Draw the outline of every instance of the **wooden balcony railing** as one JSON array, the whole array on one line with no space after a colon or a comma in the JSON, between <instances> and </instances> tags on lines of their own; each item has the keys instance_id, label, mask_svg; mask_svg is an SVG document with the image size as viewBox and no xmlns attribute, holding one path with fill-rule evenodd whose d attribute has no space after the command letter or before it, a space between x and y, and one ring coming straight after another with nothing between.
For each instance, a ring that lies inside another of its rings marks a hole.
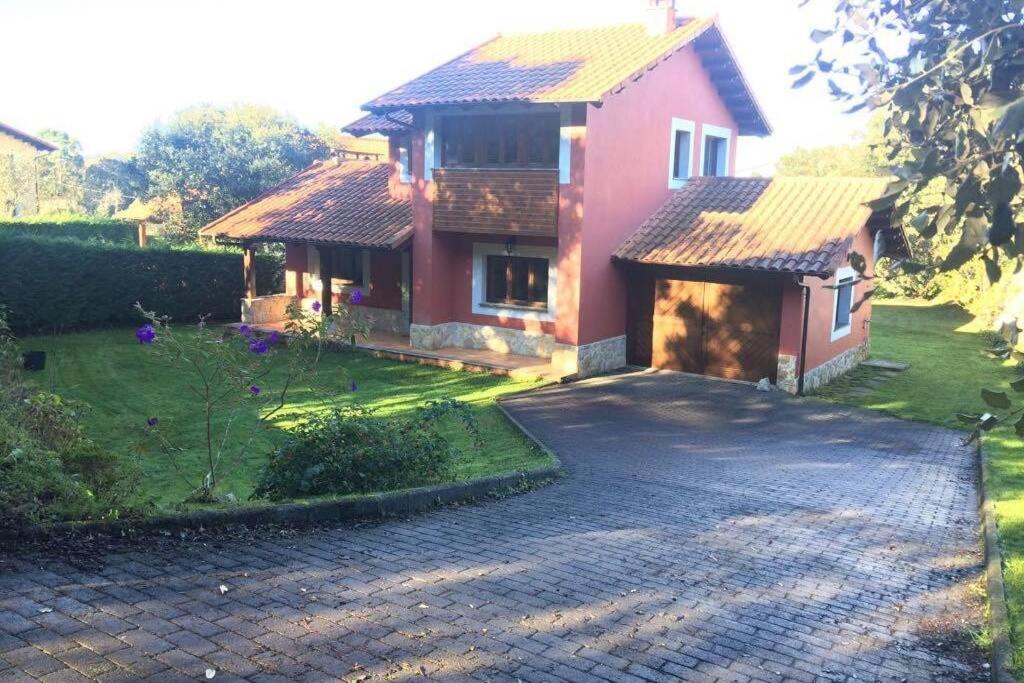
<instances>
[{"instance_id":1,"label":"wooden balcony railing","mask_svg":"<svg viewBox=\"0 0 1024 683\"><path fill-rule=\"evenodd\" d=\"M433 229L437 231L509 235L557 237L558 193L558 171L554 169L468 169L445 168L433 170L433 178L437 189L433 211Z\"/></svg>"}]
</instances>

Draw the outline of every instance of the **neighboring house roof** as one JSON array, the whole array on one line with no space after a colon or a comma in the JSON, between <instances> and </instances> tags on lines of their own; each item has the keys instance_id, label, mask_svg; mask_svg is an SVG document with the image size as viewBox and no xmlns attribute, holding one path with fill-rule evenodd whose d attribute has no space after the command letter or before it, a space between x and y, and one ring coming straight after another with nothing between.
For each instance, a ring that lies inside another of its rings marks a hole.
<instances>
[{"instance_id":1,"label":"neighboring house roof","mask_svg":"<svg viewBox=\"0 0 1024 683\"><path fill-rule=\"evenodd\" d=\"M402 245L411 235L411 200L393 198L388 190L389 164L382 162L342 161L331 160L314 163L263 194L204 227L199 235L234 241L258 241L301 242L393 249Z\"/></svg>"},{"instance_id":2,"label":"neighboring house roof","mask_svg":"<svg viewBox=\"0 0 1024 683\"><path fill-rule=\"evenodd\" d=\"M374 133L384 134L401 132L412 125L413 119L411 112L403 110L398 110L382 114L369 114L342 128L344 132L357 136L361 136Z\"/></svg>"},{"instance_id":3,"label":"neighboring house roof","mask_svg":"<svg viewBox=\"0 0 1024 683\"><path fill-rule=\"evenodd\" d=\"M56 146L42 139L19 130L0 121L0 134L4 134L22 141L34 147L41 152L48 152L57 150Z\"/></svg>"},{"instance_id":4,"label":"neighboring house roof","mask_svg":"<svg viewBox=\"0 0 1024 683\"><path fill-rule=\"evenodd\" d=\"M768 135L770 126L738 68L735 58L725 41L714 18L681 19L677 29L661 34L651 34L643 24L634 24L497 37L365 104L363 108L376 114L422 106L508 102L541 103L600 102L680 50L693 43L739 126L741 134Z\"/></svg>"},{"instance_id":5,"label":"neighboring house roof","mask_svg":"<svg viewBox=\"0 0 1024 683\"><path fill-rule=\"evenodd\" d=\"M855 235L868 224L875 212L865 204L884 195L889 182L886 178L739 178L697 177L689 180L616 251L615 258L644 264L757 270L830 277L848 255Z\"/></svg>"},{"instance_id":6,"label":"neighboring house roof","mask_svg":"<svg viewBox=\"0 0 1024 683\"><path fill-rule=\"evenodd\" d=\"M372 160L386 160L389 153L389 144L387 138L361 138L351 134L339 136L333 143L340 152L358 157L363 156L372 156L377 158Z\"/></svg>"}]
</instances>

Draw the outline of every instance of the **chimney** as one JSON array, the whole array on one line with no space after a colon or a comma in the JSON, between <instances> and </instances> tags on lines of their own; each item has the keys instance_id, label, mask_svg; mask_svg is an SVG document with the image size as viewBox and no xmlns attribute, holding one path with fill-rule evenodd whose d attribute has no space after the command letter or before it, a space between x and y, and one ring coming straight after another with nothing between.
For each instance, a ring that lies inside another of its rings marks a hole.
<instances>
[{"instance_id":1,"label":"chimney","mask_svg":"<svg viewBox=\"0 0 1024 683\"><path fill-rule=\"evenodd\" d=\"M645 16L645 24L649 35L653 36L666 34L676 29L676 13L675 0L647 0L647 6Z\"/></svg>"}]
</instances>

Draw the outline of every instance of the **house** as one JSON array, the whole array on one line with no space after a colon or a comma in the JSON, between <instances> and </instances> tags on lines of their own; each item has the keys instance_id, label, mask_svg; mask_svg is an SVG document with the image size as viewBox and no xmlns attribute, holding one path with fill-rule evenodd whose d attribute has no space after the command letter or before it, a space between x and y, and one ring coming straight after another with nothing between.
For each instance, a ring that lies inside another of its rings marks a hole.
<instances>
[{"instance_id":1,"label":"house","mask_svg":"<svg viewBox=\"0 0 1024 683\"><path fill-rule=\"evenodd\" d=\"M333 142L335 156L348 160L381 161L386 160L389 154L389 141L383 136L361 137L346 133L338 136Z\"/></svg>"},{"instance_id":2,"label":"house","mask_svg":"<svg viewBox=\"0 0 1024 683\"><path fill-rule=\"evenodd\" d=\"M17 217L32 215L38 212L38 171L36 160L39 155L56 150L55 146L46 141L0 122L0 216Z\"/></svg>"},{"instance_id":3,"label":"house","mask_svg":"<svg viewBox=\"0 0 1024 683\"><path fill-rule=\"evenodd\" d=\"M767 378L789 391L816 386L852 367L868 354L870 302L861 302L880 248L906 249L903 234L865 204L884 195L886 181L847 179L734 179L736 150L741 136L765 136L772 132L715 18L681 17L670 0L653 0L635 24L497 37L363 105L369 114L344 128L349 134L387 136L390 150L388 162L321 162L204 229L202 234L250 246L262 240L287 244L288 291L276 297L251 297L244 304L248 321L272 320L293 297L317 297L326 309L359 287L381 328L408 336L409 347L441 354L472 348L547 359L556 375L590 376L633 364L753 381ZM853 268L851 253L864 258L863 274Z\"/></svg>"}]
</instances>

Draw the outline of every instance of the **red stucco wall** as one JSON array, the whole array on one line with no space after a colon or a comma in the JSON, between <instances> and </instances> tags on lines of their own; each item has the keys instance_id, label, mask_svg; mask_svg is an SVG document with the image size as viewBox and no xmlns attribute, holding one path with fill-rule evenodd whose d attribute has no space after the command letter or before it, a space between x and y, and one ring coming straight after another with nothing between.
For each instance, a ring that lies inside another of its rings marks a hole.
<instances>
[{"instance_id":1,"label":"red stucco wall","mask_svg":"<svg viewBox=\"0 0 1024 683\"><path fill-rule=\"evenodd\" d=\"M375 251L370 253L370 289L366 303L370 306L383 309L400 310L402 306L402 251Z\"/></svg>"},{"instance_id":2,"label":"red stucco wall","mask_svg":"<svg viewBox=\"0 0 1024 683\"><path fill-rule=\"evenodd\" d=\"M811 297L806 370L814 369L843 352L865 341L869 336L870 331L871 305L870 299L852 314L850 334L831 342L833 323L835 290L825 288L835 284L835 277L825 281L814 278L805 278L805 283L811 285ZM873 275L873 241L869 230L866 226L857 236L851 250L865 257L868 263L867 275ZM854 301L861 301L866 290L871 288L870 282L861 282L855 285L854 294ZM842 265L850 266L847 258Z\"/></svg>"},{"instance_id":3,"label":"red stucco wall","mask_svg":"<svg viewBox=\"0 0 1024 683\"><path fill-rule=\"evenodd\" d=\"M693 174L699 173L702 126L708 124L731 130L729 172L734 173L737 142L736 125L693 49L686 48L627 86L622 92L608 97L600 108L589 106L587 116L587 138L582 256L579 344L583 344L625 334L627 294L622 272L610 262L611 253L648 217L667 199L671 191L668 185L672 117L696 122Z\"/></svg>"},{"instance_id":4,"label":"red stucco wall","mask_svg":"<svg viewBox=\"0 0 1024 683\"><path fill-rule=\"evenodd\" d=\"M576 344L578 318L580 249L583 221L583 183L585 147L584 115L581 107L575 123L580 126L572 142L570 174L571 182L559 186L559 246L558 304L555 322L539 322L508 317L477 315L472 312L472 243L477 242L505 242L492 236L444 233L434 233L432 223L432 207L435 185L422 179L425 119L417 119L412 137L412 183L407 186L412 194L414 232L412 258L413 324L432 325L453 321L554 334L558 342ZM554 241L520 238L517 243L554 245Z\"/></svg>"}]
</instances>

